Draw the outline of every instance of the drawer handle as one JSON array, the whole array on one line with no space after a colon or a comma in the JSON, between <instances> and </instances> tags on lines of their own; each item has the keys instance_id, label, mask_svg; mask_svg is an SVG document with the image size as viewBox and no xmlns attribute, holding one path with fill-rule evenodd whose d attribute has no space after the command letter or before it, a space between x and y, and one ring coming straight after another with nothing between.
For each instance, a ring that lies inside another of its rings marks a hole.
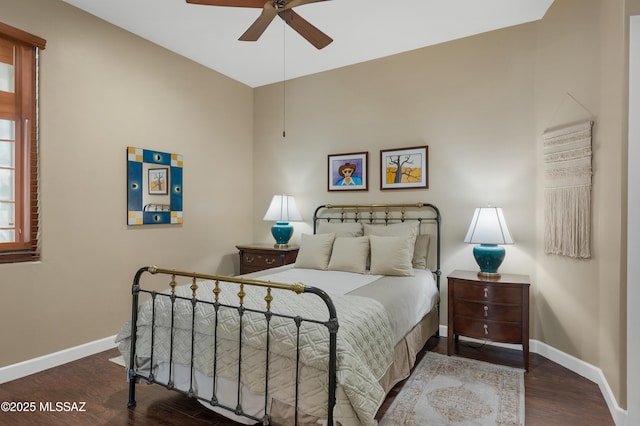
<instances>
[{"instance_id":1,"label":"drawer handle","mask_svg":"<svg viewBox=\"0 0 640 426\"><path fill-rule=\"evenodd\" d=\"M488 310L489 310L488 306L484 306L484 316L485 318L488 317Z\"/></svg>"},{"instance_id":2,"label":"drawer handle","mask_svg":"<svg viewBox=\"0 0 640 426\"><path fill-rule=\"evenodd\" d=\"M253 263L255 259L253 258L255 257L247 257L246 260L247 263Z\"/></svg>"},{"instance_id":3,"label":"drawer handle","mask_svg":"<svg viewBox=\"0 0 640 426\"><path fill-rule=\"evenodd\" d=\"M265 263L269 265L271 265L275 263L276 261L276 259L273 259L265 258Z\"/></svg>"},{"instance_id":4,"label":"drawer handle","mask_svg":"<svg viewBox=\"0 0 640 426\"><path fill-rule=\"evenodd\" d=\"M484 288L484 298L488 298L488 288Z\"/></svg>"},{"instance_id":5,"label":"drawer handle","mask_svg":"<svg viewBox=\"0 0 640 426\"><path fill-rule=\"evenodd\" d=\"M484 324L486 325L483 326L485 335L488 335L489 334L488 329L488 325Z\"/></svg>"}]
</instances>

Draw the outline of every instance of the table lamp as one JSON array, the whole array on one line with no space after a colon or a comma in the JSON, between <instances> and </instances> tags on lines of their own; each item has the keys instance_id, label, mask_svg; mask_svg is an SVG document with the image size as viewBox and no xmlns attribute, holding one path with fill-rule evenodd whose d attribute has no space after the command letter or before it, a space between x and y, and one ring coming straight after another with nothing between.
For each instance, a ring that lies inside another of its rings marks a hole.
<instances>
[{"instance_id":1,"label":"table lamp","mask_svg":"<svg viewBox=\"0 0 640 426\"><path fill-rule=\"evenodd\" d=\"M513 239L508 229L504 215L501 208L493 207L484 207L480 208L476 208L464 242L477 244L473 250L474 258L481 269L477 276L496 279L500 277L498 269L505 257L505 248L498 245L501 244L513 244Z\"/></svg>"},{"instance_id":2,"label":"table lamp","mask_svg":"<svg viewBox=\"0 0 640 426\"><path fill-rule=\"evenodd\" d=\"M273 247L280 248L289 247L288 243L293 233L293 226L289 224L289 221L301 221L302 218L298 210L293 196L281 195L275 195L272 200L263 220L268 221L276 221L270 230L276 242Z\"/></svg>"}]
</instances>

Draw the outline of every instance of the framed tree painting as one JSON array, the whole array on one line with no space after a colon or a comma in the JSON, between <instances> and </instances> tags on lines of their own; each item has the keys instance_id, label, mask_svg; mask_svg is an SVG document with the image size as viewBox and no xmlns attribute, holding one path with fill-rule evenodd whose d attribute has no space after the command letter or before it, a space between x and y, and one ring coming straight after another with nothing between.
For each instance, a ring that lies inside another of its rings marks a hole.
<instances>
[{"instance_id":1,"label":"framed tree painting","mask_svg":"<svg viewBox=\"0 0 640 426\"><path fill-rule=\"evenodd\" d=\"M421 188L428 188L428 145L408 148L380 150L381 164L381 190L392 189Z\"/></svg>"},{"instance_id":2,"label":"framed tree painting","mask_svg":"<svg viewBox=\"0 0 640 426\"><path fill-rule=\"evenodd\" d=\"M168 176L169 168L149 168L148 171L148 193L151 195L164 195L168 194Z\"/></svg>"},{"instance_id":3,"label":"framed tree painting","mask_svg":"<svg viewBox=\"0 0 640 426\"><path fill-rule=\"evenodd\" d=\"M368 152L357 152L359 153L337 154L328 155L328 191L368 191Z\"/></svg>"}]
</instances>

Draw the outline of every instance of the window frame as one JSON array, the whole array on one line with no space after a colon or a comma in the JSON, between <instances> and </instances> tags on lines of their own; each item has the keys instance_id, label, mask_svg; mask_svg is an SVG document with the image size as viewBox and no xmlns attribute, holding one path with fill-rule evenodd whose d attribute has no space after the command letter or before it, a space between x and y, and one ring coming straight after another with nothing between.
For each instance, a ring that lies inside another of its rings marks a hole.
<instances>
[{"instance_id":1,"label":"window frame","mask_svg":"<svg viewBox=\"0 0 640 426\"><path fill-rule=\"evenodd\" d=\"M13 44L15 48L14 61L14 109L0 110L0 118L12 120L15 122L14 138L15 178L15 218L16 242L0 243L0 263L38 260L40 256L39 234L38 129L38 52L46 46L46 40L0 22L0 38Z\"/></svg>"}]
</instances>

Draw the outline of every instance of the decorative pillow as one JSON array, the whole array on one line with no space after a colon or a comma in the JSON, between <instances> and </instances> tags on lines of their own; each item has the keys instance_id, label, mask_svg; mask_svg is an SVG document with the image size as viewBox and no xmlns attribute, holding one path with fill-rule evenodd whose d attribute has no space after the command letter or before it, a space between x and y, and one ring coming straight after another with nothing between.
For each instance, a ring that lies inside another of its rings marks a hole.
<instances>
[{"instance_id":1,"label":"decorative pillow","mask_svg":"<svg viewBox=\"0 0 640 426\"><path fill-rule=\"evenodd\" d=\"M413 221L411 222L404 222L392 223L387 225L379 224L364 224L364 235L391 236L401 236L405 235L414 236L418 235L419 231L419 221Z\"/></svg>"},{"instance_id":2,"label":"decorative pillow","mask_svg":"<svg viewBox=\"0 0 640 426\"><path fill-rule=\"evenodd\" d=\"M370 274L381 275L412 276L414 275L412 263L412 249L415 243L415 236L406 236L394 237L370 235L371 261L370 270Z\"/></svg>"},{"instance_id":3,"label":"decorative pillow","mask_svg":"<svg viewBox=\"0 0 640 426\"><path fill-rule=\"evenodd\" d=\"M366 266L369 253L369 237L337 237L334 242L330 260L328 266L328 270L351 272L363 274L366 272Z\"/></svg>"},{"instance_id":4,"label":"decorative pillow","mask_svg":"<svg viewBox=\"0 0 640 426\"><path fill-rule=\"evenodd\" d=\"M427 269L427 263L429 251L430 241L430 235L426 234L417 235L416 240L414 247L414 251L412 263L414 268L419 269Z\"/></svg>"},{"instance_id":5,"label":"decorative pillow","mask_svg":"<svg viewBox=\"0 0 640 426\"><path fill-rule=\"evenodd\" d=\"M294 267L301 268L326 270L329 262L335 237L335 233L321 234L303 234L301 236L301 241L299 250Z\"/></svg>"},{"instance_id":6,"label":"decorative pillow","mask_svg":"<svg viewBox=\"0 0 640 426\"><path fill-rule=\"evenodd\" d=\"M364 235L389 236L411 236L416 237L419 233L419 221L413 221L411 222L402 222L385 225L364 224ZM415 248L411 246L410 251L410 255L412 259Z\"/></svg>"},{"instance_id":7,"label":"decorative pillow","mask_svg":"<svg viewBox=\"0 0 640 426\"><path fill-rule=\"evenodd\" d=\"M328 222L325 220L319 220L317 228L317 234L331 233L335 233L336 237L358 237L363 236L363 227L361 222Z\"/></svg>"}]
</instances>

